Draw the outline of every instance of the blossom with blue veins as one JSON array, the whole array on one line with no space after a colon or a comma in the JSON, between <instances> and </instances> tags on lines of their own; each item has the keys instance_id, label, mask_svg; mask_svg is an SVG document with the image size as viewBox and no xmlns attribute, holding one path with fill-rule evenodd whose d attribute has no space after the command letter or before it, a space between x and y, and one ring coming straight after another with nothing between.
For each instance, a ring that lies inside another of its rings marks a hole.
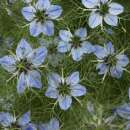
<instances>
[{"instance_id":1,"label":"blossom with blue veins","mask_svg":"<svg viewBox=\"0 0 130 130\"><path fill-rule=\"evenodd\" d=\"M87 36L87 32L86 28L82 28L82 27L80 28L76 30L75 29L74 36L71 32L67 30L60 30L59 35L60 39L61 39L57 48L58 50L58 52L63 53L65 53L71 51L71 54L74 61L80 61L82 58L84 54L89 54L93 52L94 50L94 48L92 44L86 40Z\"/></svg>"},{"instance_id":2,"label":"blossom with blue veins","mask_svg":"<svg viewBox=\"0 0 130 130\"><path fill-rule=\"evenodd\" d=\"M107 76L106 75L107 73L113 77L117 78L121 78L122 75L124 70L127 70L124 68L128 65L129 61L128 57L124 54L122 53L124 52L118 53L116 52L111 42L109 42L103 47L99 45L95 45L95 50L94 54L96 55L98 64L97 63L96 69L98 70L98 74L101 75Z\"/></svg>"},{"instance_id":3,"label":"blossom with blue veins","mask_svg":"<svg viewBox=\"0 0 130 130\"><path fill-rule=\"evenodd\" d=\"M31 87L39 89L42 87L41 78L41 76L38 70L37 70L42 64L44 62L47 55L47 49L44 47L40 47L36 49L32 49L32 48L28 42L24 39L22 39L18 45L16 49L16 56L15 54L9 55L3 56L5 57L0 58L0 64L5 70L18 76L17 88L17 92L20 94L22 94L25 90L27 87Z\"/></svg>"},{"instance_id":4,"label":"blossom with blue veins","mask_svg":"<svg viewBox=\"0 0 130 130\"><path fill-rule=\"evenodd\" d=\"M53 20L54 20L58 19L61 15L62 14L62 10L61 6L57 5L52 5L50 1L51 0L38 0L36 4L34 5L29 5L28 7L24 7L22 10L22 14L26 20L30 22L29 25L30 34L35 37L36 37L40 34L43 33L45 35L50 36L54 35L54 25Z\"/></svg>"},{"instance_id":5,"label":"blossom with blue veins","mask_svg":"<svg viewBox=\"0 0 130 130\"><path fill-rule=\"evenodd\" d=\"M103 25L103 21L107 24L111 26L117 26L118 24L118 15L124 12L124 7L118 3L114 2L111 1L113 0L82 0L82 4L89 10L91 11L89 18L88 23L91 28L94 28L100 25Z\"/></svg>"},{"instance_id":6,"label":"blossom with blue veins","mask_svg":"<svg viewBox=\"0 0 130 130\"><path fill-rule=\"evenodd\" d=\"M39 125L39 130L60 130L60 126L59 122L56 118L52 118L48 123L42 124Z\"/></svg>"},{"instance_id":7,"label":"blossom with blue veins","mask_svg":"<svg viewBox=\"0 0 130 130\"><path fill-rule=\"evenodd\" d=\"M48 88L45 94L48 97L53 99L57 99L57 102L59 102L59 105L62 110L66 110L70 108L72 103L72 97L77 98L77 97L85 95L87 90L86 91L86 87L83 87L85 86L79 84L80 81L79 76L79 72L73 72L71 75L66 78L63 77L65 76L60 76L59 74L55 73L50 74L48 80Z\"/></svg>"}]
</instances>

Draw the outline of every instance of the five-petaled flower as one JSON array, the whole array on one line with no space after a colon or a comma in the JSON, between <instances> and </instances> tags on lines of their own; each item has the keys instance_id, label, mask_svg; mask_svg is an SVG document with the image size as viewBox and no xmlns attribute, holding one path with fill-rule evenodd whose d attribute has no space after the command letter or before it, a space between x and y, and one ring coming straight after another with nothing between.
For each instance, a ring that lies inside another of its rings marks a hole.
<instances>
[{"instance_id":1,"label":"five-petaled flower","mask_svg":"<svg viewBox=\"0 0 130 130\"><path fill-rule=\"evenodd\" d=\"M28 112L24 113L21 117L17 119L16 117L11 114L7 112L0 112L0 125L1 125L5 128L10 128L10 127L15 129L20 128L23 130L37 130L35 124L31 123L31 117L30 119L31 113L29 110Z\"/></svg>"},{"instance_id":2,"label":"five-petaled flower","mask_svg":"<svg viewBox=\"0 0 130 130\"><path fill-rule=\"evenodd\" d=\"M31 87L38 88L40 89L42 86L41 80L41 76L39 72L36 70L44 61L47 55L47 49L44 47L40 47L36 49L32 49L32 48L27 42L25 39L22 39L17 47L16 51L16 55L9 55L5 56L0 59L0 63L3 68L9 72L14 74L14 73L18 74L18 77L17 90L19 94L22 94L27 87Z\"/></svg>"},{"instance_id":3,"label":"five-petaled flower","mask_svg":"<svg viewBox=\"0 0 130 130\"><path fill-rule=\"evenodd\" d=\"M51 0L38 0L36 4L33 6L31 5L27 7L25 7L22 9L22 13L26 20L30 22L30 28L29 26L30 32L30 34L35 37L39 35L41 33L45 34L43 35L52 36L54 33L54 25L53 20L55 20L60 17L60 16L62 12L62 8L58 5L52 5L50 1Z\"/></svg>"},{"instance_id":4,"label":"five-petaled flower","mask_svg":"<svg viewBox=\"0 0 130 130\"><path fill-rule=\"evenodd\" d=\"M49 75L48 82L48 88L45 94L46 96L50 98L57 99L57 100L59 103L59 105L62 110L66 110L71 106L72 102L72 97L76 97L75 98L86 94L86 88L78 83L80 82L79 76L79 72L73 72L71 75L66 78L62 77L64 76L60 77L57 73L51 73L53 74Z\"/></svg>"},{"instance_id":5,"label":"five-petaled flower","mask_svg":"<svg viewBox=\"0 0 130 130\"><path fill-rule=\"evenodd\" d=\"M100 75L104 75L104 76L108 73L113 77L120 78L121 78L121 77L123 73L123 71L127 65L128 65L129 61L128 57L124 54L122 53L124 52L118 53L116 52L111 42L108 43L103 47L99 45L95 45L95 50L94 54L96 55L98 64L97 65L96 69L100 71L99 72L98 74Z\"/></svg>"},{"instance_id":6,"label":"five-petaled flower","mask_svg":"<svg viewBox=\"0 0 130 130\"><path fill-rule=\"evenodd\" d=\"M59 35L59 36L61 40L59 43L58 48L58 52L63 53L67 53L65 52L71 51L71 54L74 61L80 61L82 59L83 55L87 53L89 54L93 52L94 50L94 48L90 42L86 41L87 33L87 32L86 28L82 28L82 27L76 30L75 31L74 35L72 35L72 33L70 31L66 30L60 30Z\"/></svg>"},{"instance_id":7,"label":"five-petaled flower","mask_svg":"<svg viewBox=\"0 0 130 130\"><path fill-rule=\"evenodd\" d=\"M118 24L118 15L122 13L123 13L124 9L123 6L115 2L110 2L113 0L82 0L82 4L87 8L92 11L90 14L89 18L88 23L91 28L94 28L98 26L98 25L102 25L103 24L103 20L104 20L106 24L113 26L117 26Z\"/></svg>"}]
</instances>

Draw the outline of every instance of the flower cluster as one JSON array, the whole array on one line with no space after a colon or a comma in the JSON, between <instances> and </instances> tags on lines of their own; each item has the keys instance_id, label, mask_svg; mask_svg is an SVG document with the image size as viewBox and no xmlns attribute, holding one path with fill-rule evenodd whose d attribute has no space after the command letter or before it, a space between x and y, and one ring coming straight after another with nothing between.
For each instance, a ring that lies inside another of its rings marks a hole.
<instances>
[{"instance_id":1,"label":"flower cluster","mask_svg":"<svg viewBox=\"0 0 130 130\"><path fill-rule=\"evenodd\" d=\"M60 127L59 122L56 118L52 118L49 123L44 123L46 124L41 123L35 124L37 123L32 123L31 118L31 112L29 111L25 113L19 118L16 118L15 116L8 112L0 112L0 125L4 128L10 128L24 130L60 130Z\"/></svg>"},{"instance_id":2,"label":"flower cluster","mask_svg":"<svg viewBox=\"0 0 130 130\"><path fill-rule=\"evenodd\" d=\"M42 90L43 85L42 76L48 77L44 80L46 80L48 85L45 91L44 95L48 98L54 99L55 103L59 105L60 109L65 111L70 108L74 99L80 102L78 98L82 96L86 96L89 92L85 85L81 85L84 80L80 80L80 71L74 70L69 70L69 75L64 75L64 72L60 75L59 69L64 69L64 63L60 66L56 65L60 62L65 61L64 56L71 56L73 58L69 61L74 61L73 64L78 64L87 59L83 58L90 53L96 60L96 69L99 75L103 75L103 82L107 74L108 75L118 79L122 77L124 71L127 71L127 66L129 63L129 59L124 50L120 51L116 50L110 39L106 39L107 43L103 45L98 45L100 44L91 42L91 36L88 36L88 31L84 24L73 29L69 27L64 27L59 29L55 35L55 22L58 20L59 24L62 19L63 8L59 5L53 4L52 0L23 0L26 6L22 8L21 12L26 21L29 26L29 30L30 34L34 39L38 38L43 40L45 37L45 42L39 44L42 45L34 50L24 37L21 39L16 48L16 53L9 51L11 53L0 58L0 65L13 76L10 79L17 77L17 83L16 87L19 95L23 94L27 89L31 89L33 88ZM124 7L116 2L112 2L112 0L80 0L81 4L85 7L84 11L90 11L88 22L90 29L93 29L100 25L102 26L109 25L113 27L118 25L119 21L119 15L124 12ZM31 117L31 113L32 112L28 111L19 118L7 112L0 112L0 125L3 128L9 128L25 130L60 130L60 126L59 122L56 118L52 118L48 123L32 123ZM90 114L90 124L96 128L100 127L102 122L105 124L110 123L115 117L111 117L106 119L103 115L103 111L99 108L96 112L94 107L90 102L87 109ZM130 120L130 104L126 104L121 106L115 110L116 114L125 119ZM113 35L113 30L108 28L107 32L102 32L108 35ZM44 67L44 65L47 65L48 69L45 73L42 74L41 67ZM46 37L49 37L52 36L51 44L48 44ZM126 130L130 129L130 123L127 124ZM96 113L100 113L100 118L95 116ZM9 3L14 3L14 0L9 0ZM93 121L94 117L96 120ZM12 45L12 39L11 42Z\"/></svg>"}]
</instances>

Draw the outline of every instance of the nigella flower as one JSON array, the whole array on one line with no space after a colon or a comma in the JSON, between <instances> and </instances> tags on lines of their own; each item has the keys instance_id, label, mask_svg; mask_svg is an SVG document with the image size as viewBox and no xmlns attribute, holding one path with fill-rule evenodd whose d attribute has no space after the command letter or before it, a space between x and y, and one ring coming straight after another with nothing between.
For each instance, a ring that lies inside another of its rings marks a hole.
<instances>
[{"instance_id":1,"label":"nigella flower","mask_svg":"<svg viewBox=\"0 0 130 130\"><path fill-rule=\"evenodd\" d=\"M101 75L107 76L106 75L108 72L109 74L109 75L113 76L111 77L121 78L121 77L126 66L128 65L129 61L128 57L125 54L119 53L116 52L111 42L107 43L104 47L97 45L95 45L95 50L94 54L96 55L98 64L97 65L96 69L99 70L98 74Z\"/></svg>"},{"instance_id":2,"label":"nigella flower","mask_svg":"<svg viewBox=\"0 0 130 130\"><path fill-rule=\"evenodd\" d=\"M49 75L48 82L48 88L45 94L46 96L50 98L57 99L57 100L59 103L59 105L62 110L66 110L71 106L72 102L72 97L76 97L75 98L86 94L86 88L78 83L80 82L79 76L79 72L73 72L71 75L66 78L62 77L64 76L60 77L57 73L51 73L53 74Z\"/></svg>"},{"instance_id":3,"label":"nigella flower","mask_svg":"<svg viewBox=\"0 0 130 130\"><path fill-rule=\"evenodd\" d=\"M75 31L74 35L71 35L73 34L69 31L65 30L60 30L59 35L59 36L61 40L59 43L58 48L58 52L63 53L67 53L65 52L71 51L71 54L74 61L80 61L82 59L83 55L87 53L89 54L94 51L94 47L92 46L90 42L86 41L87 36L87 32L86 28L80 28L76 30Z\"/></svg>"},{"instance_id":4,"label":"nigella flower","mask_svg":"<svg viewBox=\"0 0 130 130\"><path fill-rule=\"evenodd\" d=\"M37 70L39 66L43 63L47 55L47 49L44 47L40 47L36 49L32 49L30 45L29 44L25 39L22 39L17 47L16 51L16 55L8 55L1 58L0 61L1 66L6 70L11 73L18 75L18 77L17 90L19 94L23 93L24 91L27 87L31 87L38 88L38 89L42 87L41 79L41 75L40 74Z\"/></svg>"},{"instance_id":5,"label":"nigella flower","mask_svg":"<svg viewBox=\"0 0 130 130\"><path fill-rule=\"evenodd\" d=\"M22 13L26 20L30 22L30 28L29 26L30 32L30 34L35 37L39 35L41 33L46 34L44 35L50 36L54 34L54 25L53 20L55 20L60 17L60 16L62 12L62 8L58 5L51 5L50 0L38 0L36 4L33 6L24 7L22 10Z\"/></svg>"},{"instance_id":6,"label":"nigella flower","mask_svg":"<svg viewBox=\"0 0 130 130\"><path fill-rule=\"evenodd\" d=\"M11 114L7 112L1 112L0 115L0 125L4 127L5 128L11 128L9 127L16 129L17 128L21 128L21 130L37 130L34 124L31 123L30 114L31 114L29 110L28 112L24 113L20 118L16 119L16 117Z\"/></svg>"},{"instance_id":7,"label":"nigella flower","mask_svg":"<svg viewBox=\"0 0 130 130\"><path fill-rule=\"evenodd\" d=\"M39 130L60 130L60 127L59 122L56 118L52 118L49 123L39 125Z\"/></svg>"},{"instance_id":8,"label":"nigella flower","mask_svg":"<svg viewBox=\"0 0 130 130\"><path fill-rule=\"evenodd\" d=\"M104 20L106 24L113 26L117 26L118 24L118 15L122 13L123 13L124 9L123 6L115 2L112 2L112 0L82 0L82 4L87 8L92 11L90 14L89 18L88 23L91 28L94 28L98 26L98 25L102 25L103 24L103 20Z\"/></svg>"}]
</instances>

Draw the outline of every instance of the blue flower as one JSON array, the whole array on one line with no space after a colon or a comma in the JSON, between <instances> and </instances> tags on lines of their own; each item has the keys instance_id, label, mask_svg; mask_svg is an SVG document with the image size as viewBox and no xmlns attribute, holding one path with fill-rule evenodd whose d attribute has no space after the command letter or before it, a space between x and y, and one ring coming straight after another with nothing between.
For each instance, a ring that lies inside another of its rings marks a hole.
<instances>
[{"instance_id":1,"label":"blue flower","mask_svg":"<svg viewBox=\"0 0 130 130\"><path fill-rule=\"evenodd\" d=\"M82 59L83 55L87 53L89 54L94 51L94 47L92 46L90 42L86 41L87 36L87 32L86 28L80 28L76 30L73 36L72 33L70 31L64 30L60 30L59 34L61 41L59 43L58 48L58 52L63 53L67 53L65 52L71 51L71 54L74 61L80 61Z\"/></svg>"},{"instance_id":2,"label":"blue flower","mask_svg":"<svg viewBox=\"0 0 130 130\"><path fill-rule=\"evenodd\" d=\"M52 36L54 33L54 25L53 20L55 20L60 17L60 16L62 12L62 8L58 5L51 5L50 0L38 0L36 4L33 6L24 7L22 10L22 13L26 20L30 22L30 28L29 26L30 32L30 34L35 37L39 35L41 33L45 34L43 35Z\"/></svg>"},{"instance_id":3,"label":"blue flower","mask_svg":"<svg viewBox=\"0 0 130 130\"><path fill-rule=\"evenodd\" d=\"M20 118L16 119L16 117L11 114L7 112L1 112L0 115L0 125L1 125L5 128L13 127L13 125L14 123L16 128L17 126L21 128L23 130L37 130L35 125L31 123L30 124L31 120L30 118L31 114L29 110L28 112L24 113Z\"/></svg>"},{"instance_id":4,"label":"blue flower","mask_svg":"<svg viewBox=\"0 0 130 130\"><path fill-rule=\"evenodd\" d=\"M60 127L59 122L56 118L52 118L49 123L39 125L39 130L60 130Z\"/></svg>"},{"instance_id":5,"label":"blue flower","mask_svg":"<svg viewBox=\"0 0 130 130\"><path fill-rule=\"evenodd\" d=\"M59 103L59 105L62 110L66 110L71 106L72 102L72 97L78 97L86 94L86 88L78 83L80 82L79 76L79 72L73 72L71 75L66 78L62 77L64 76L60 77L58 74L54 73L53 72L50 76L49 74L48 83L48 88L45 94L46 96L50 98L57 99L57 100Z\"/></svg>"},{"instance_id":6,"label":"blue flower","mask_svg":"<svg viewBox=\"0 0 130 130\"><path fill-rule=\"evenodd\" d=\"M117 26L118 24L118 15L122 13L123 13L124 9L123 6L115 2L112 2L108 0L82 0L82 4L87 8L92 11L90 14L89 18L88 23L91 28L94 28L98 26L98 25L102 25L103 24L103 20L104 20L106 24L113 26Z\"/></svg>"},{"instance_id":7,"label":"blue flower","mask_svg":"<svg viewBox=\"0 0 130 130\"><path fill-rule=\"evenodd\" d=\"M1 58L0 61L1 66L6 70L11 73L14 73L18 75L17 91L20 94L22 94L27 87L31 87L38 88L38 89L42 87L41 78L41 77L40 73L36 70L44 61L47 55L47 49L44 47L40 47L36 49L32 49L30 45L29 45L25 39L22 39L17 47L16 51L16 55L8 55Z\"/></svg>"},{"instance_id":8,"label":"blue flower","mask_svg":"<svg viewBox=\"0 0 130 130\"><path fill-rule=\"evenodd\" d=\"M128 57L124 54L120 53L118 55L115 51L113 46L111 42L108 43L104 46L106 47L98 46L100 45L95 45L95 50L94 54L96 55L98 64L97 65L96 69L99 70L98 74L101 75L106 75L108 73L113 77L120 78L121 78L121 77L123 73L124 68L128 65L129 61Z\"/></svg>"}]
</instances>

